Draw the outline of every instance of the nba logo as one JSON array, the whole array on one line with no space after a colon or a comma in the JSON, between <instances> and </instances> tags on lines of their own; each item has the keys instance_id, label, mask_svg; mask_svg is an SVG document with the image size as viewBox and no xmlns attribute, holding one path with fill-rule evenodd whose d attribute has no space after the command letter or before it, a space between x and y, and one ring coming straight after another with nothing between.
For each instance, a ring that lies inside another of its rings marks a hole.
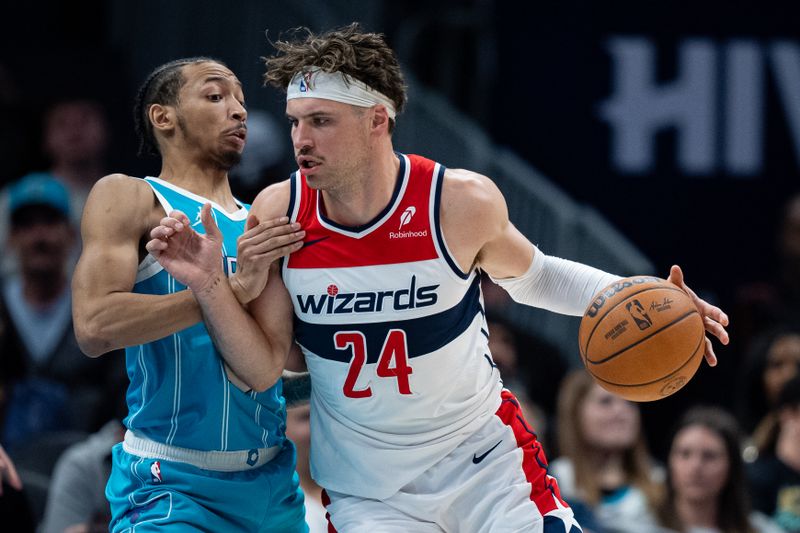
<instances>
[{"instance_id":1,"label":"nba logo","mask_svg":"<svg viewBox=\"0 0 800 533\"><path fill-rule=\"evenodd\" d=\"M313 72L305 72L300 80L299 85L299 90L304 93L313 89L312 82L312 78Z\"/></svg>"},{"instance_id":2,"label":"nba logo","mask_svg":"<svg viewBox=\"0 0 800 533\"><path fill-rule=\"evenodd\" d=\"M626 304L626 309L634 320L641 331L652 326L652 321L645 311L644 307L639 300L635 299Z\"/></svg>"},{"instance_id":3,"label":"nba logo","mask_svg":"<svg viewBox=\"0 0 800 533\"><path fill-rule=\"evenodd\" d=\"M160 483L163 481L162 479L160 467L160 461L154 461L150 467L151 476L152 478L152 482L156 483Z\"/></svg>"}]
</instances>

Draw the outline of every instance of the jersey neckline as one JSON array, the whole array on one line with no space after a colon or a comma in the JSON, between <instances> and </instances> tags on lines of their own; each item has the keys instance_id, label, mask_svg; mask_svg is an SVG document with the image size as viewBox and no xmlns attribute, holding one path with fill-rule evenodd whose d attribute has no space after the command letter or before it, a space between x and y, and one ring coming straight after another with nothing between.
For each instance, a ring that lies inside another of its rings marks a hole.
<instances>
[{"instance_id":1,"label":"jersey neckline","mask_svg":"<svg viewBox=\"0 0 800 533\"><path fill-rule=\"evenodd\" d=\"M236 221L245 219L248 215L248 211L244 203L234 197L234 201L240 206L236 211L230 212L214 201L194 193L190 191L159 178L151 176L148 176L144 179L157 183L194 200L200 203L210 203L213 208L230 219Z\"/></svg>"},{"instance_id":2,"label":"jersey neckline","mask_svg":"<svg viewBox=\"0 0 800 533\"><path fill-rule=\"evenodd\" d=\"M322 226L330 230L355 238L362 238L381 226L393 214L403 197L408 181L410 170L410 165L407 160L407 156L398 152L394 152L400 162L398 173L393 193L391 198L387 205L370 221L362 225L356 226L349 226L338 223L326 217L323 213L321 207L321 200L322 196L319 190L316 194L316 203L315 207L318 220Z\"/></svg>"}]
</instances>

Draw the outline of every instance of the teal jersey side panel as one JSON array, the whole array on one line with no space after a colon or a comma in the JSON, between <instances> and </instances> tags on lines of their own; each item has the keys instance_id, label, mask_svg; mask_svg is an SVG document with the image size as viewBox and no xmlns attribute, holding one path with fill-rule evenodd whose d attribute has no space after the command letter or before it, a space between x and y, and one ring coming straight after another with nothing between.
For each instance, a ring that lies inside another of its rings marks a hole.
<instances>
[{"instance_id":1,"label":"teal jersey side panel","mask_svg":"<svg viewBox=\"0 0 800 533\"><path fill-rule=\"evenodd\" d=\"M281 381L263 393L241 391L227 379L222 357L216 349L204 324L200 323L162 339L126 349L126 363L130 384L127 395L129 413L125 420L126 426L141 435L162 443L198 450L234 451L281 445L284 439L286 413ZM173 208L184 212L192 222L192 228L199 233L205 233L199 217L200 210L207 200L156 178L145 178L168 214ZM236 213L227 213L212 202L212 213L223 236L222 263L228 277L236 271L236 248L238 236L243 233L249 207L245 203ZM170 275L149 255L139 268L134 292L144 294L167 294L181 291L187 288Z\"/></svg>"}]
</instances>

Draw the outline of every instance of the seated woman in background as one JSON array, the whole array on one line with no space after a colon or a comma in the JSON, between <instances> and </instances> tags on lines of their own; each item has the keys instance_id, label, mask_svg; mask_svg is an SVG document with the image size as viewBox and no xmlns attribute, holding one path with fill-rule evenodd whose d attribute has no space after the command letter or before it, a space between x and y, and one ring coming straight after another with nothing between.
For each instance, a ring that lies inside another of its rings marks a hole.
<instances>
[{"instance_id":1,"label":"seated woman in background","mask_svg":"<svg viewBox=\"0 0 800 533\"><path fill-rule=\"evenodd\" d=\"M557 411L557 437L559 457L550 463L549 471L558 481L561 492L566 501L580 509L587 505L598 525L591 531L643 533L659 531L654 511L660 496L663 471L655 466L651 458L642 433L638 406L606 391L596 384L588 373L582 369L571 372L564 380L559 393Z\"/></svg>"},{"instance_id":2,"label":"seated woman in background","mask_svg":"<svg viewBox=\"0 0 800 533\"><path fill-rule=\"evenodd\" d=\"M746 450L746 460L752 460L769 448L777 422L775 408L779 393L787 382L800 373L800 324L782 324L762 333L754 339L742 370L739 400L739 416L745 436L750 436L751 445Z\"/></svg>"},{"instance_id":3,"label":"seated woman in background","mask_svg":"<svg viewBox=\"0 0 800 533\"><path fill-rule=\"evenodd\" d=\"M658 512L662 525L682 533L782 533L780 529L765 516L751 511L741 450L740 430L736 420L727 412L718 408L696 407L687 411L679 422L672 438L668 461L666 497Z\"/></svg>"},{"instance_id":4,"label":"seated woman in background","mask_svg":"<svg viewBox=\"0 0 800 533\"><path fill-rule=\"evenodd\" d=\"M778 395L773 411L773 424L759 450L758 460L749 465L748 470L751 494L753 499L753 507L769 516L788 533L800 533L800 376L795 376L785 384Z\"/></svg>"}]
</instances>

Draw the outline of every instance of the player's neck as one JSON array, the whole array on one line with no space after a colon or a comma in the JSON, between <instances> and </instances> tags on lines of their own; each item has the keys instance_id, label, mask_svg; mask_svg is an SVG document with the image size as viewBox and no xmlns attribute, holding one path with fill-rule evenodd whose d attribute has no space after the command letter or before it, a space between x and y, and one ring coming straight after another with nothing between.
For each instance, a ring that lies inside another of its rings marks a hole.
<instances>
[{"instance_id":1,"label":"player's neck","mask_svg":"<svg viewBox=\"0 0 800 533\"><path fill-rule=\"evenodd\" d=\"M326 216L337 223L352 227L366 224L373 220L391 201L397 184L400 163L398 157L390 148L379 157L373 159L374 162L363 169L359 176L338 188L322 191L322 195Z\"/></svg>"},{"instance_id":2,"label":"player's neck","mask_svg":"<svg viewBox=\"0 0 800 533\"><path fill-rule=\"evenodd\" d=\"M227 212L233 212L239 208L234 198L229 183L227 170L214 166L191 161L179 160L169 160L165 159L158 177L170 183L216 203L223 207Z\"/></svg>"}]
</instances>

